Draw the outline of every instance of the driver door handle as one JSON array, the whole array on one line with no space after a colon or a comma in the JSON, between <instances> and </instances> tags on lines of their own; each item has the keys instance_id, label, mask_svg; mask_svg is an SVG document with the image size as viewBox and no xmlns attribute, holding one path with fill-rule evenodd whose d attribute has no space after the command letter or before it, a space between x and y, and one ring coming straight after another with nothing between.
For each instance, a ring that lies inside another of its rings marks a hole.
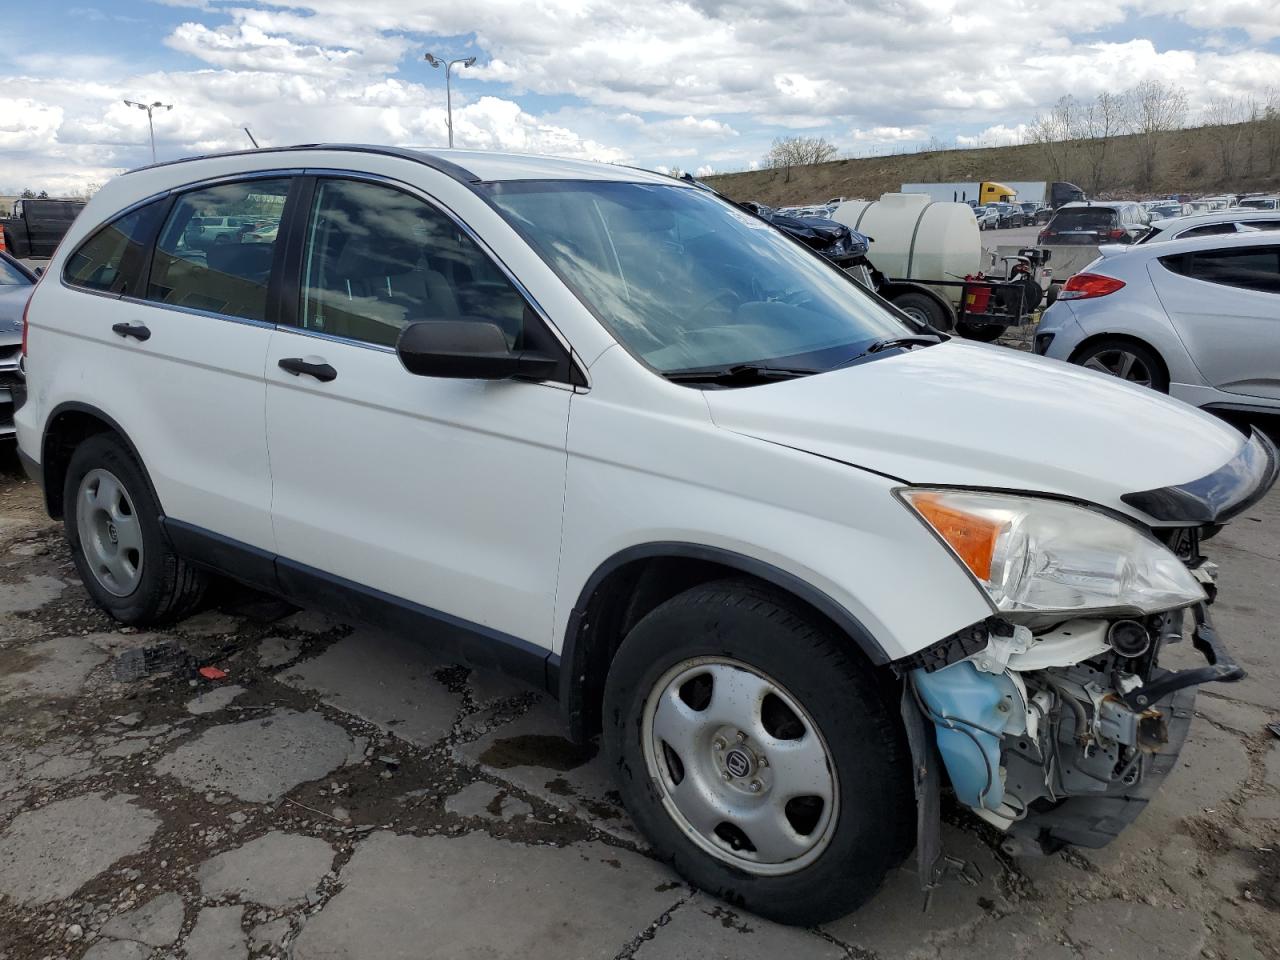
<instances>
[{"instance_id":1,"label":"driver door handle","mask_svg":"<svg viewBox=\"0 0 1280 960\"><path fill-rule=\"evenodd\" d=\"M278 361L278 367L296 376L303 375L308 375L322 382L330 382L337 378L337 371L330 365L322 361L317 362L309 361L303 358L283 358Z\"/></svg>"},{"instance_id":2,"label":"driver door handle","mask_svg":"<svg viewBox=\"0 0 1280 960\"><path fill-rule=\"evenodd\" d=\"M139 323L133 324L120 322L113 325L112 329L114 333L124 338L132 338L137 340L143 342L149 339L151 335L149 328L144 324Z\"/></svg>"}]
</instances>

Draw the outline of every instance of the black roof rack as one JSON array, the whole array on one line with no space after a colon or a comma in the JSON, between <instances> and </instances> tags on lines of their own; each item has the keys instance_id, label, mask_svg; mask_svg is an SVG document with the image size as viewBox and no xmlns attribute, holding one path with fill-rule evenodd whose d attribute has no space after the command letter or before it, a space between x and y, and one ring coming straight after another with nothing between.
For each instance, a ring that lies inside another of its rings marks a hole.
<instances>
[{"instance_id":1,"label":"black roof rack","mask_svg":"<svg viewBox=\"0 0 1280 960\"><path fill-rule=\"evenodd\" d=\"M124 175L193 161L226 157L247 156L285 152L326 150L373 154L398 157L420 163L447 175L460 182L472 185L482 182L478 176L453 162L424 151L401 147L364 144L327 143L313 143L286 146L257 148L214 153L155 163L127 171Z\"/></svg>"}]
</instances>

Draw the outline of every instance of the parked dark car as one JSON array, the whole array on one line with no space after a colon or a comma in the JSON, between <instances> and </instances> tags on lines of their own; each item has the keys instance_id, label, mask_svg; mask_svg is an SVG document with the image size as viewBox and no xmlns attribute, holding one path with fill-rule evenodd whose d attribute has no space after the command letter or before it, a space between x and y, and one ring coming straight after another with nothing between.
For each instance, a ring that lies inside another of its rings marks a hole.
<instances>
[{"instance_id":1,"label":"parked dark car","mask_svg":"<svg viewBox=\"0 0 1280 960\"><path fill-rule=\"evenodd\" d=\"M22 337L22 315L38 278L8 254L0 253L0 444L14 438L14 390L23 384L18 371Z\"/></svg>"},{"instance_id":2,"label":"parked dark car","mask_svg":"<svg viewBox=\"0 0 1280 960\"><path fill-rule=\"evenodd\" d=\"M1068 204L1058 209L1050 222L1040 234L1039 242L1043 245L1097 245L1107 243L1132 243L1145 234L1150 219L1137 204L1130 202L1090 202Z\"/></svg>"},{"instance_id":3,"label":"parked dark car","mask_svg":"<svg viewBox=\"0 0 1280 960\"><path fill-rule=\"evenodd\" d=\"M988 204L988 207L995 209L998 214L997 228L1011 228L1024 226L1028 221L1020 204L1001 202Z\"/></svg>"},{"instance_id":4,"label":"parked dark car","mask_svg":"<svg viewBox=\"0 0 1280 960\"><path fill-rule=\"evenodd\" d=\"M0 221L5 247L10 254L21 259L50 257L84 205L86 201L23 198L15 202L11 216Z\"/></svg>"},{"instance_id":5,"label":"parked dark car","mask_svg":"<svg viewBox=\"0 0 1280 960\"><path fill-rule=\"evenodd\" d=\"M795 216L781 213L766 205L753 201L745 201L739 205L842 267L847 266L868 252L869 239L832 219L814 216Z\"/></svg>"},{"instance_id":6,"label":"parked dark car","mask_svg":"<svg viewBox=\"0 0 1280 960\"><path fill-rule=\"evenodd\" d=\"M1050 265L1054 281L1064 282L1099 256L1098 250L1101 245L1137 243L1149 230L1149 218L1137 203L1129 201L1101 202L1087 201L1065 205L1057 210L1052 219L1039 234L1038 245L1053 250Z\"/></svg>"}]
</instances>

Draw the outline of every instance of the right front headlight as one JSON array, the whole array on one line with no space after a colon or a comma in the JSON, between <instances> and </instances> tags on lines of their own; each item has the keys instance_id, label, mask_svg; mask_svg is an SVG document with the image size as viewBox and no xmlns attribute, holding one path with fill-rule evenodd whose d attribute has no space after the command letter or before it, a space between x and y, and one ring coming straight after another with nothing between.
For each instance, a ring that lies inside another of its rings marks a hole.
<instances>
[{"instance_id":1,"label":"right front headlight","mask_svg":"<svg viewBox=\"0 0 1280 960\"><path fill-rule=\"evenodd\" d=\"M908 487L897 493L943 541L988 594L997 611L1011 613L1158 613L1205 599L1204 590L1187 568L1167 547L1126 523L1082 506L1049 499L1008 494Z\"/></svg>"}]
</instances>

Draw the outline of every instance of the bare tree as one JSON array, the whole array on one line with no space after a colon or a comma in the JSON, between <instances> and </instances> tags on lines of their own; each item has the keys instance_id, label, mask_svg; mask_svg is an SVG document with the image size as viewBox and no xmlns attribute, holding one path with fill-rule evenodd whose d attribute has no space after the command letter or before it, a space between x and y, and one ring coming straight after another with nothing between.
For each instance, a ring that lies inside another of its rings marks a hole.
<instances>
[{"instance_id":1,"label":"bare tree","mask_svg":"<svg viewBox=\"0 0 1280 960\"><path fill-rule=\"evenodd\" d=\"M1052 109L1045 114L1037 115L1029 129L1028 136L1032 142L1040 145L1054 180L1066 179L1068 149L1066 143L1072 135L1078 109L1077 103L1072 95L1064 95L1057 101Z\"/></svg>"},{"instance_id":2,"label":"bare tree","mask_svg":"<svg viewBox=\"0 0 1280 960\"><path fill-rule=\"evenodd\" d=\"M1126 97L1103 91L1092 101L1077 110L1073 122L1072 136L1082 141L1080 147L1087 165L1087 188L1089 193L1096 195L1101 191L1105 178L1105 170L1108 157L1113 151L1115 141L1129 126L1129 103Z\"/></svg>"},{"instance_id":3,"label":"bare tree","mask_svg":"<svg viewBox=\"0 0 1280 960\"><path fill-rule=\"evenodd\" d=\"M1261 136L1267 173L1274 173L1280 170L1280 88L1272 88L1268 91L1265 101L1261 106Z\"/></svg>"},{"instance_id":4,"label":"bare tree","mask_svg":"<svg viewBox=\"0 0 1280 960\"><path fill-rule=\"evenodd\" d=\"M1136 85L1128 94L1131 115L1130 128L1135 135L1138 154L1138 178L1140 187L1148 187L1154 182L1159 148L1166 134L1181 127L1187 111L1188 101L1186 93L1179 87L1156 80L1149 80Z\"/></svg>"},{"instance_id":5,"label":"bare tree","mask_svg":"<svg viewBox=\"0 0 1280 960\"><path fill-rule=\"evenodd\" d=\"M792 167L820 163L835 159L837 155L837 147L823 137L797 137L775 138L763 162L765 167L784 168L786 172L785 183L790 181Z\"/></svg>"},{"instance_id":6,"label":"bare tree","mask_svg":"<svg viewBox=\"0 0 1280 960\"><path fill-rule=\"evenodd\" d=\"M1242 101L1231 97L1219 97L1208 102L1201 117L1205 126L1217 128L1211 134L1221 178L1226 181L1235 176L1245 138L1245 125L1243 121L1247 114L1247 107Z\"/></svg>"}]
</instances>

